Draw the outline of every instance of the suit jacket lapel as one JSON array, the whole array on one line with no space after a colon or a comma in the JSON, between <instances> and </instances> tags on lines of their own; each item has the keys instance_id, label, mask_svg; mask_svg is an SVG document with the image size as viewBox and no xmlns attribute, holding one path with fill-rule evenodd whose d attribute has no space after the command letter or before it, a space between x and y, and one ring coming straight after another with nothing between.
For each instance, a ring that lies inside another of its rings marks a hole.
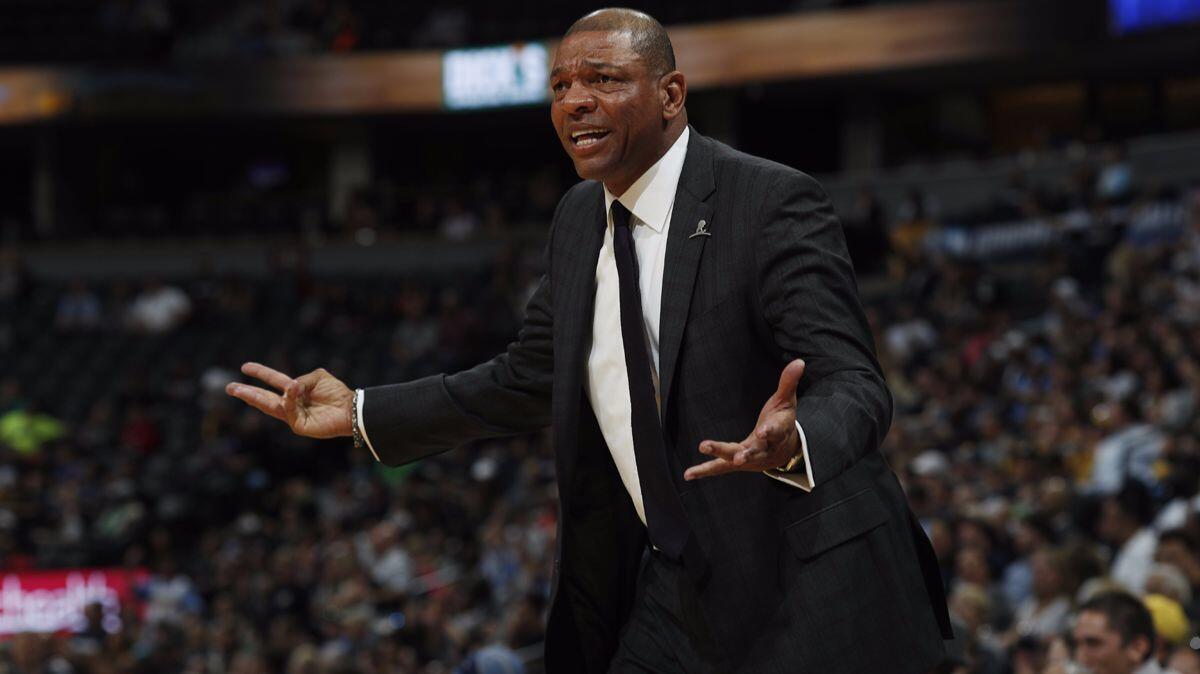
<instances>
[{"instance_id":1,"label":"suit jacket lapel","mask_svg":"<svg viewBox=\"0 0 1200 674\"><path fill-rule=\"evenodd\" d=\"M580 382L586 361L581 352L590 341L595 293L596 266L600 248L603 242L605 223L603 189L597 184L590 204L579 213L579 222L561 223L569 230L561 234L569 237L570 243L567 249L577 252L566 260L567 268L561 272L563 296L567 313L561 316L556 314L555 321L563 321L560 328L562 343L554 346L564 348L572 359L562 361L571 363L569 376L575 380L571 383Z\"/></svg>"},{"instance_id":2,"label":"suit jacket lapel","mask_svg":"<svg viewBox=\"0 0 1200 674\"><path fill-rule=\"evenodd\" d=\"M689 143L674 203L668 236L661 301L659 353L660 357L660 413L663 423L669 405L675 369L701 255L710 236L720 236L719 229L715 230L712 220L712 204L708 201L715 189L711 142L691 128ZM693 236L698 230L701 219L710 235Z\"/></svg>"},{"instance_id":3,"label":"suit jacket lapel","mask_svg":"<svg viewBox=\"0 0 1200 674\"><path fill-rule=\"evenodd\" d=\"M577 443L567 443L565 439L578 437L580 405L583 393L583 376L587 361L586 349L590 343L595 293L595 272L599 251L603 242L605 219L603 189L597 184L587 206L580 209L574 220L559 223L560 231L556 235L570 242L558 250L573 252L561 260L556 260L559 271L552 283L558 284L554 291L559 300L555 302L555 374L560 380L556 389L565 399L554 403L557 410L555 427L556 443L570 450L558 452L560 481L569 486L575 463ZM559 494L566 501L570 489L561 489Z\"/></svg>"}]
</instances>

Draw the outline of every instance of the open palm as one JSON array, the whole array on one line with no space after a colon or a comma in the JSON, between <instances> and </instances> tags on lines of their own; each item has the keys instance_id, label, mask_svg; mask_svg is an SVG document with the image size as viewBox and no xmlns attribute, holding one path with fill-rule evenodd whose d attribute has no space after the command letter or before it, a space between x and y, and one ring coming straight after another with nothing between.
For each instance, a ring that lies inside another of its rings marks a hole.
<instances>
[{"instance_id":1,"label":"open palm","mask_svg":"<svg viewBox=\"0 0 1200 674\"><path fill-rule=\"evenodd\" d=\"M805 368L804 360L794 359L782 371L776 392L768 398L759 414L754 430L741 442L725 442L713 440L705 440L699 444L699 452L715 458L709 461L688 468L684 474L685 480L714 476L736 471L760 471L778 467L785 463L797 452L799 445L799 435L796 424L797 388Z\"/></svg>"}]
</instances>

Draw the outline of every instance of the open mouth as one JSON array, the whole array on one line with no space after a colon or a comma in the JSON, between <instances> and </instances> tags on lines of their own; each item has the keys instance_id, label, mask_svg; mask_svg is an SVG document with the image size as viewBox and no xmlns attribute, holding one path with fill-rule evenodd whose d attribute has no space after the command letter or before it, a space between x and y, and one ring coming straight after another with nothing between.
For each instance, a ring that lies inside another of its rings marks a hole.
<instances>
[{"instance_id":1,"label":"open mouth","mask_svg":"<svg viewBox=\"0 0 1200 674\"><path fill-rule=\"evenodd\" d=\"M593 129L577 130L571 133L571 141L575 148L582 149L596 144L610 133L609 129L595 128Z\"/></svg>"}]
</instances>

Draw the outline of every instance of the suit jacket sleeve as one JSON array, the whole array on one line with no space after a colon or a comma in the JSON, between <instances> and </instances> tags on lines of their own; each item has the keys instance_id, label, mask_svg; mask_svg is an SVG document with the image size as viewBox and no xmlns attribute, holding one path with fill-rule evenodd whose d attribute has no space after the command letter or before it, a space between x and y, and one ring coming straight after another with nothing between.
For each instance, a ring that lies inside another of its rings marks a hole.
<instances>
[{"instance_id":1,"label":"suit jacket sleeve","mask_svg":"<svg viewBox=\"0 0 1200 674\"><path fill-rule=\"evenodd\" d=\"M409 382L365 389L362 410L363 428L368 429L372 450L380 461L389 466L402 465L457 446L471 440L537 431L550 425L553 366L551 262L547 245L547 269L526 307L523 324L516 340L509 345L504 353L471 369L450 375L438 374Z\"/></svg>"},{"instance_id":2,"label":"suit jacket sleeve","mask_svg":"<svg viewBox=\"0 0 1200 674\"><path fill-rule=\"evenodd\" d=\"M893 402L876 358L873 338L858 298L857 288L841 225L824 190L810 176L793 171L776 180L764 205L764 223L755 246L761 306L776 341L789 360L800 357L807 365L798 390L797 420L806 434L813 481L818 486L841 473L869 452L877 451L891 423Z\"/></svg>"}]
</instances>

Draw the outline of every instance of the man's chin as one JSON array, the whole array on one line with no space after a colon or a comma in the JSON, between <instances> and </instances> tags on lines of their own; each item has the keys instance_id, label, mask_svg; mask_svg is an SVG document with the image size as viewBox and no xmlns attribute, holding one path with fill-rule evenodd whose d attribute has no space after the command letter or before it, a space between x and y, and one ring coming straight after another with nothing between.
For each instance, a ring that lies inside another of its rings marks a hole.
<instances>
[{"instance_id":1,"label":"man's chin","mask_svg":"<svg viewBox=\"0 0 1200 674\"><path fill-rule=\"evenodd\" d=\"M594 180L598 182L604 182L604 178L609 174L609 168L606 162L600 162L593 158L589 157L584 159L578 159L572 158L575 169L580 178L584 180Z\"/></svg>"}]
</instances>

